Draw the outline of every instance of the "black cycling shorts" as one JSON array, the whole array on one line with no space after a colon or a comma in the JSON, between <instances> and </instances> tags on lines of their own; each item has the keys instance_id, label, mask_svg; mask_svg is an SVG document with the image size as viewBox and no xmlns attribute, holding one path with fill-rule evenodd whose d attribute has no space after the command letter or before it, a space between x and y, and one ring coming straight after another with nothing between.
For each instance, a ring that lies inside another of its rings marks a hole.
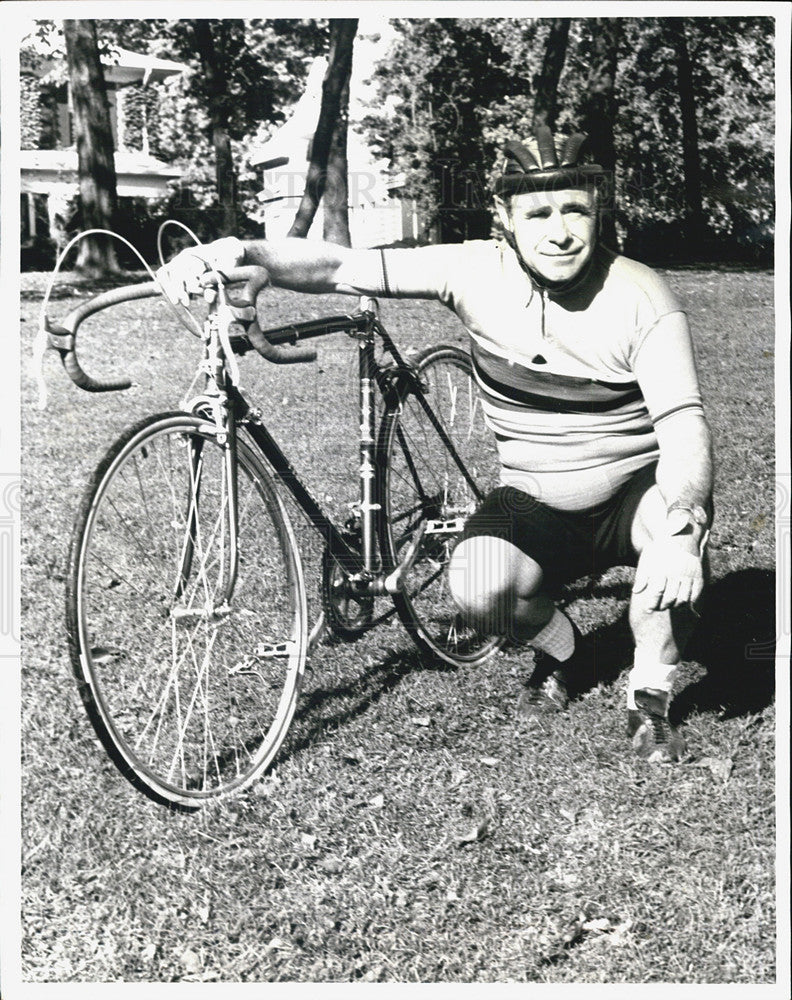
<instances>
[{"instance_id":1,"label":"black cycling shorts","mask_svg":"<svg viewBox=\"0 0 792 1000\"><path fill-rule=\"evenodd\" d=\"M477 536L492 536L509 541L540 565L543 571L545 585L551 588L591 575L598 574L613 566L636 566L638 555L631 542L631 530L637 507L642 497L655 484L656 462L641 469L608 501L591 509L576 511L562 511L548 506L521 490L508 486L499 487L492 491L467 521L459 540Z\"/></svg>"}]
</instances>

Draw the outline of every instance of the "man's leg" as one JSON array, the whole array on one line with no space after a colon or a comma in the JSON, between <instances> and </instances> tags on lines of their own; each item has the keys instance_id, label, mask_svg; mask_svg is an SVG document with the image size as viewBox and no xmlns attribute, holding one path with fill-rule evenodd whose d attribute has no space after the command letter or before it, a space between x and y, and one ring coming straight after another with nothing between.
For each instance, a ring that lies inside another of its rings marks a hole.
<instances>
[{"instance_id":1,"label":"man's leg","mask_svg":"<svg viewBox=\"0 0 792 1000\"><path fill-rule=\"evenodd\" d=\"M477 535L463 540L455 549L448 570L448 580L452 595L465 618L479 631L486 634L503 635L516 642L527 642L549 622L556 606L542 588L544 574L539 564L509 541L495 536Z\"/></svg>"},{"instance_id":2,"label":"man's leg","mask_svg":"<svg viewBox=\"0 0 792 1000\"><path fill-rule=\"evenodd\" d=\"M677 759L685 752L684 739L666 723L674 678L681 661L685 646L695 626L696 617L692 609L686 606L654 611L649 605L650 596L645 590L632 595L629 611L629 619L635 642L635 661L628 680L628 709L629 727L639 753L651 759L662 761ZM666 505L656 485L648 490L639 502L632 525L631 540L640 557L646 545L665 531Z\"/></svg>"},{"instance_id":3,"label":"man's leg","mask_svg":"<svg viewBox=\"0 0 792 1000\"><path fill-rule=\"evenodd\" d=\"M540 565L511 542L501 538L487 535L474 535L461 541L453 553L448 572L449 585L453 597L465 619L480 632L505 636L515 642L531 644L536 653L536 666L529 685L518 702L518 712L527 716L565 708L568 700L563 671L574 655L576 631L570 619L558 609L543 587L544 574Z\"/></svg>"}]
</instances>

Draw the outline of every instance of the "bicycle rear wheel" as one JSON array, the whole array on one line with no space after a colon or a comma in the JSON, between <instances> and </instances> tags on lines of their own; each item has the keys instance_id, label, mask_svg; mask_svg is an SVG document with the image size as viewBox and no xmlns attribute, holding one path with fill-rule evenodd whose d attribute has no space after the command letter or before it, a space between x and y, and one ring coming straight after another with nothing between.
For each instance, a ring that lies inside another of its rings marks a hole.
<instances>
[{"instance_id":1,"label":"bicycle rear wheel","mask_svg":"<svg viewBox=\"0 0 792 1000\"><path fill-rule=\"evenodd\" d=\"M401 589L393 596L397 611L418 647L452 664L478 664L489 658L502 643L498 638L477 634L462 621L449 590L445 571L464 522L489 489L497 485L498 462L492 432L486 427L468 353L452 346L434 346L414 359L420 385L409 382L396 407L389 408L384 416L380 440L380 498L384 508L380 529L380 543L387 571L395 569L418 528L427 525L416 560Z\"/></svg>"},{"instance_id":2,"label":"bicycle rear wheel","mask_svg":"<svg viewBox=\"0 0 792 1000\"><path fill-rule=\"evenodd\" d=\"M137 788L159 802L191 811L247 787L269 764L283 742L294 711L305 662L307 643L305 591L293 532L265 467L244 439L237 442L238 562L236 579L232 579L233 550L226 455L212 422L180 412L149 417L129 429L112 447L98 467L83 498L72 536L67 587L67 620L70 654L84 704L99 738L118 768Z\"/></svg>"}]
</instances>

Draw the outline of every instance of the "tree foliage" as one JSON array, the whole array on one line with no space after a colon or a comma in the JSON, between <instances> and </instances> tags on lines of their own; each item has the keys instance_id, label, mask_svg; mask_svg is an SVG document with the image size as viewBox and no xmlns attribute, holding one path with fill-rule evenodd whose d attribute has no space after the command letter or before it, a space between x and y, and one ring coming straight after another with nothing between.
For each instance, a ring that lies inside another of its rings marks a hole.
<instances>
[{"instance_id":1,"label":"tree foliage","mask_svg":"<svg viewBox=\"0 0 792 1000\"><path fill-rule=\"evenodd\" d=\"M310 59L325 49L327 34L326 21L303 19L182 19L141 22L119 21L99 22L105 37L119 46L182 62L191 68L189 75L171 78L162 88L157 143L159 152L185 171L180 201L175 207L192 222L200 222L203 236L240 232L255 232L247 218L256 215L254 173L247 164L247 153L254 140L283 120L287 110L300 96Z\"/></svg>"},{"instance_id":2,"label":"tree foliage","mask_svg":"<svg viewBox=\"0 0 792 1000\"><path fill-rule=\"evenodd\" d=\"M614 211L608 216L625 251L647 256L700 255L757 254L773 246L774 20L769 17L695 17L394 19L396 38L374 72L379 95L365 125L375 153L389 158L404 182L403 193L417 201L428 239L456 240L489 234L492 226L489 187L498 150L506 138L528 135L537 121L554 122L559 131L588 126L597 158L615 174ZM211 52L196 43L196 20L98 20L98 42L107 59L117 46L180 61L191 71L157 85L157 122L147 125L152 152L182 168L185 183L168 211L195 224L203 237L234 228L243 235L260 235L255 175L246 157L250 147L267 139L300 95L311 58L328 50L328 21L293 19L207 20L197 30L210 33ZM22 94L26 144L33 145L53 127L49 110L28 87ZM40 33L57 36L58 22L40 22ZM52 87L64 86L65 72L50 78ZM239 207L236 221L227 211L231 203ZM208 210L216 209L212 224L204 225ZM130 98L133 113L146 102Z\"/></svg>"},{"instance_id":3,"label":"tree foliage","mask_svg":"<svg viewBox=\"0 0 792 1000\"><path fill-rule=\"evenodd\" d=\"M256 177L247 160L249 148L282 120L301 94L311 59L326 50L328 30L324 19L278 19L237 20L97 19L97 38L103 59L112 62L119 48L182 62L189 72L148 86L156 95L157 119L147 121L151 152L182 169L183 181L167 208L167 214L190 223L203 238L233 229L242 234L257 235ZM61 22L36 21L39 39L46 39L54 54L64 53ZM51 89L66 82L62 68L56 65L45 81ZM31 144L44 127L31 112ZM196 25L206 44L208 31L211 47L196 45ZM239 211L236 218L229 207L232 201Z\"/></svg>"},{"instance_id":4,"label":"tree foliage","mask_svg":"<svg viewBox=\"0 0 792 1000\"><path fill-rule=\"evenodd\" d=\"M497 151L506 138L530 134L534 119L555 115L558 130L588 126L597 157L615 171L615 222L624 249L656 257L686 251L680 240L686 235L688 254L759 253L772 245L773 219L774 71L773 19L765 17L692 17L681 19L660 18L576 19L562 26L559 19L399 19L393 22L398 35L377 70L378 102L366 123L372 140L404 176L406 194L418 199L435 233L446 239L485 234L489 222L482 212ZM696 189L700 191L701 212L692 232L689 223L697 211ZM684 39L687 63L679 46Z\"/></svg>"},{"instance_id":5,"label":"tree foliage","mask_svg":"<svg viewBox=\"0 0 792 1000\"><path fill-rule=\"evenodd\" d=\"M416 200L436 239L453 240L475 234L489 220L483 184L486 160L482 150L483 96L489 104L512 101L511 94L530 90L529 67L521 80L509 72L511 60L481 19L399 20L392 22L399 33L386 60L381 62L374 73L382 100L395 108L394 114L373 113L365 120L376 150L393 161L395 169L405 177L405 194Z\"/></svg>"}]
</instances>

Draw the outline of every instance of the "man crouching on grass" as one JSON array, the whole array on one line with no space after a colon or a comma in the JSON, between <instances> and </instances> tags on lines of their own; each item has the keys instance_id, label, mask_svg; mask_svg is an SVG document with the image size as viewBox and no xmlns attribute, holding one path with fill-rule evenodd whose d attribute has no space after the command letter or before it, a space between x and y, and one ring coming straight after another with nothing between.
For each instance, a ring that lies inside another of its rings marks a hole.
<instances>
[{"instance_id":1,"label":"man crouching on grass","mask_svg":"<svg viewBox=\"0 0 792 1000\"><path fill-rule=\"evenodd\" d=\"M507 142L495 185L496 208L505 232L502 239L401 250L355 250L302 240L256 241L221 240L199 251L183 251L160 273L176 301L197 287L205 262L223 272L246 263L265 266L274 285L297 290L438 299L455 311L468 330L475 374L486 418L497 438L502 481L467 522L449 565L449 585L462 614L482 632L502 635L534 647L535 669L519 700L518 711L525 717L567 710L567 681L582 669L579 631L551 597L562 584L619 565L637 566L628 616L636 645L628 682L627 725L636 752L648 761L678 761L685 752L684 739L667 719L673 681L705 581L705 547L712 515L711 436L704 416L686 315L665 282L645 266L611 252L598 241L602 168L583 159L585 136L556 137L542 126L530 140Z\"/></svg>"}]
</instances>

